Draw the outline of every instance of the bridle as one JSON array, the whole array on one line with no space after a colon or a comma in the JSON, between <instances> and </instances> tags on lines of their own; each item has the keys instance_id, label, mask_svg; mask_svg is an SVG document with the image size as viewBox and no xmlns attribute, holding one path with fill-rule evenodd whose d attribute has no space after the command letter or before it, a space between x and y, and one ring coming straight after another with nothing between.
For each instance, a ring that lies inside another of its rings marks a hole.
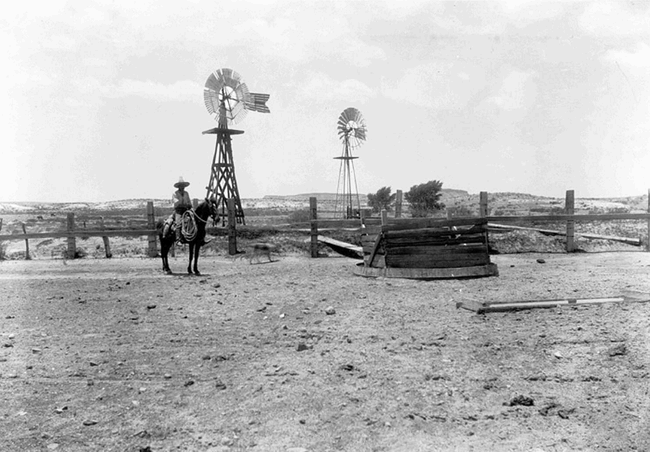
<instances>
[{"instance_id":1,"label":"bridle","mask_svg":"<svg viewBox=\"0 0 650 452\"><path fill-rule=\"evenodd\" d=\"M206 198L205 200L209 207L210 214L208 218L212 218L213 222L213 224L217 222L218 220L218 209L215 201ZM205 220L199 217L194 210L190 211L192 212L195 218L199 220L203 223L207 225L208 219L206 218Z\"/></svg>"}]
</instances>

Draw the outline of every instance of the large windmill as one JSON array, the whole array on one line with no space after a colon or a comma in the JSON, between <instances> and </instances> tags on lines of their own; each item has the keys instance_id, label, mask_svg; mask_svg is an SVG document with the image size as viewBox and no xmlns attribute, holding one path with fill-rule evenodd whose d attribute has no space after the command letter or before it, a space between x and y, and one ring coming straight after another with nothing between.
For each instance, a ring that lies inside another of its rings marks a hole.
<instances>
[{"instance_id":1,"label":"large windmill","mask_svg":"<svg viewBox=\"0 0 650 452\"><path fill-rule=\"evenodd\" d=\"M357 217L360 211L360 202L354 169L353 160L359 158L353 156L351 151L361 145L366 140L366 125L360 111L353 107L349 107L343 111L339 117L337 125L339 138L341 139L343 147L342 155L334 158L341 160L339 174L335 210L337 214L342 213L344 218L353 218Z\"/></svg>"},{"instance_id":2,"label":"large windmill","mask_svg":"<svg viewBox=\"0 0 650 452\"><path fill-rule=\"evenodd\" d=\"M207 79L204 89L204 99L207 110L218 123L217 127L203 132L203 134L217 134L216 143L211 169L211 174L206 197L215 197L220 208L222 219L227 216L227 199L233 199L235 203L235 210L236 222L245 224L243 211L236 181L231 142L231 136L245 133L241 130L229 129L230 125L240 122L249 110L265 113L271 113L266 103L270 96L266 94L251 93L239 74L232 69L225 68L214 71Z\"/></svg>"}]
</instances>

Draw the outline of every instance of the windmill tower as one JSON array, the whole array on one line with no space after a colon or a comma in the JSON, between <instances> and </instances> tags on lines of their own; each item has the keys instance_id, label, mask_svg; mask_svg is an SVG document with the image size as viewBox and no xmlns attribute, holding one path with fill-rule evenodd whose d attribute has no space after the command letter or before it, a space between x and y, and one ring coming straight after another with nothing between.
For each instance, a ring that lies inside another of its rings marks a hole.
<instances>
[{"instance_id":1,"label":"windmill tower","mask_svg":"<svg viewBox=\"0 0 650 452\"><path fill-rule=\"evenodd\" d=\"M342 112L338 120L338 135L342 142L343 151L341 157L334 157L341 161L340 166L335 209L337 215L342 213L343 217L347 219L356 217L360 211L360 202L354 169L353 160L359 158L353 156L351 151L361 145L366 140L366 125L360 111L353 107L349 107Z\"/></svg>"},{"instance_id":2,"label":"windmill tower","mask_svg":"<svg viewBox=\"0 0 650 452\"><path fill-rule=\"evenodd\" d=\"M235 203L235 210L236 222L245 224L244 216L236 180L232 149L232 143L231 136L245 133L241 130L229 129L230 125L240 122L249 110L264 113L271 113L266 104L270 96L266 94L250 93L246 84L242 82L241 76L232 69L224 68L211 73L207 80L204 89L204 102L209 113L218 123L218 127L202 132L204 134L216 134L216 142L215 151L212 162L210 180L207 189L206 198L215 197L220 208L220 213L223 219L227 216L227 199L233 199Z\"/></svg>"}]
</instances>

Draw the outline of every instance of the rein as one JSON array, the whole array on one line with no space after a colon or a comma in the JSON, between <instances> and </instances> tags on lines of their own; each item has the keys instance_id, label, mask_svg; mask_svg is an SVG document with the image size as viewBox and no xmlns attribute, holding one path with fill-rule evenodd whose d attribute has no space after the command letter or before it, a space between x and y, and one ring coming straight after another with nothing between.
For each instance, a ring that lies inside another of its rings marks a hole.
<instances>
[{"instance_id":1,"label":"rein","mask_svg":"<svg viewBox=\"0 0 650 452\"><path fill-rule=\"evenodd\" d=\"M195 211L196 210L191 210L191 211L195 218L199 220L205 224L207 225L209 217L214 219L215 218L211 215L209 215L205 220L199 217Z\"/></svg>"}]
</instances>

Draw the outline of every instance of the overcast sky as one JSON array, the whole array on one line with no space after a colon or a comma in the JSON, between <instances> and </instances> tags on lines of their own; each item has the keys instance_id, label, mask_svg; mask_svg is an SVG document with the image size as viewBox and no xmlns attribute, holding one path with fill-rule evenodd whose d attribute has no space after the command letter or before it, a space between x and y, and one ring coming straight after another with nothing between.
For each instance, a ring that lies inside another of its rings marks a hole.
<instances>
[{"instance_id":1,"label":"overcast sky","mask_svg":"<svg viewBox=\"0 0 650 452\"><path fill-rule=\"evenodd\" d=\"M417 1L413 0L215 1L26 1L5 5L0 22L2 76L0 142L0 201L71 202L170 197L179 175L192 184L187 189L194 198L205 196L216 137L200 133L216 126L203 103L203 86L210 73L222 67L238 70L251 91L270 94L270 114L250 112L236 127L246 132L233 138L233 151L241 198L337 191L341 147L336 128L338 116L347 107L357 107L364 116L368 130L366 144L354 151L357 185L362 195L386 186L407 191L411 186L436 179L446 188L494 192L508 191L563 197L566 189L575 189L577 198L643 195L650 186L650 4L646 1Z\"/></svg>"}]
</instances>

